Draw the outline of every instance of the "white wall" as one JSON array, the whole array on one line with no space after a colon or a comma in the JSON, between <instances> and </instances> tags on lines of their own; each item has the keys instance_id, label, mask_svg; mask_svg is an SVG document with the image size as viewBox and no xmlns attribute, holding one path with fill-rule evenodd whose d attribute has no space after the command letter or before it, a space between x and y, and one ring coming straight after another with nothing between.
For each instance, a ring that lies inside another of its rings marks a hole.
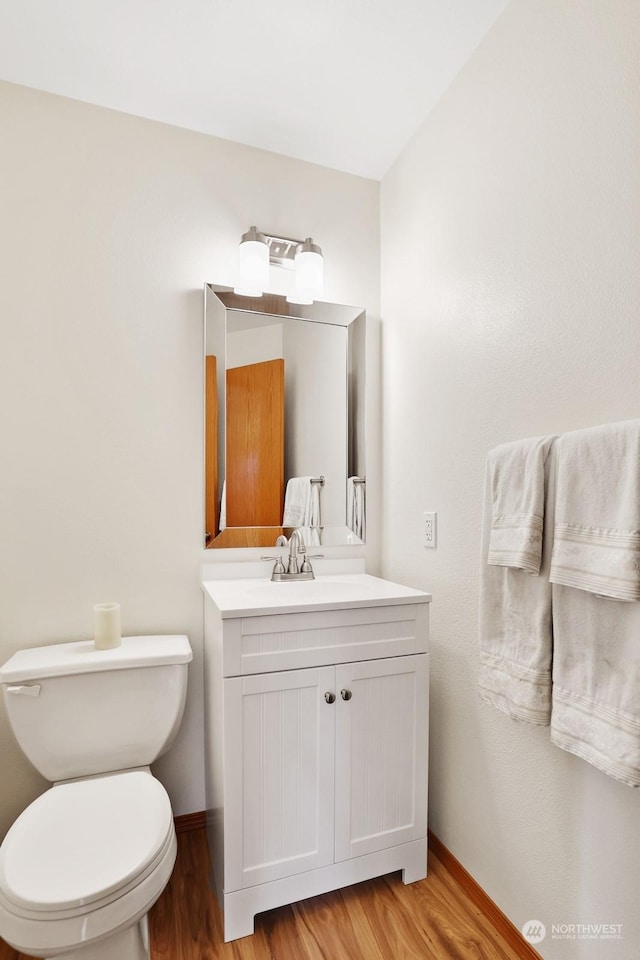
<instances>
[{"instance_id":1,"label":"white wall","mask_svg":"<svg viewBox=\"0 0 640 960\"><path fill-rule=\"evenodd\" d=\"M479 701L477 620L482 478L486 450L504 441L636 417L640 414L640 107L640 8L635 0L513 0L509 7L382 183L383 407L384 575L433 592L430 818L432 828L515 923L624 923L624 942L546 940L536 947L547 960L636 960L640 938L640 794L550 744L548 730L515 722ZM422 510L438 511L438 550L425 550L420 542Z\"/></svg>"},{"instance_id":2,"label":"white wall","mask_svg":"<svg viewBox=\"0 0 640 960\"><path fill-rule=\"evenodd\" d=\"M376 342L379 281L378 183L179 129L8 84L0 84L0 202L2 226L0 230L0 398L2 449L0 513L0 663L18 648L91 636L93 602L114 599L121 603L124 633L185 632L196 651L185 721L175 747L157 766L178 814L203 809L202 764L202 599L198 583L203 538L202 307L204 282L233 283L238 238L251 222L277 235L318 237L325 254L327 299L365 305L371 313L372 345ZM22 808L46 786L21 756L0 714L0 837ZM371 422L373 459L379 423Z\"/></svg>"}]
</instances>

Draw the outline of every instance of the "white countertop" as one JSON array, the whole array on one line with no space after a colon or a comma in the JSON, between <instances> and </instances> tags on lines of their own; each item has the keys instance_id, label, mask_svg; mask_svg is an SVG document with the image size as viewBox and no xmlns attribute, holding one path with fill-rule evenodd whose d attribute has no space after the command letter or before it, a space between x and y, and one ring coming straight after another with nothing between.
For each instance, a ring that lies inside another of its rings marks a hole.
<instances>
[{"instance_id":1,"label":"white countertop","mask_svg":"<svg viewBox=\"0 0 640 960\"><path fill-rule=\"evenodd\" d=\"M233 579L206 579L201 582L205 593L214 603L222 619L309 611L430 602L432 598L428 593L363 573L345 574L317 575L314 581L274 582L267 578Z\"/></svg>"}]
</instances>

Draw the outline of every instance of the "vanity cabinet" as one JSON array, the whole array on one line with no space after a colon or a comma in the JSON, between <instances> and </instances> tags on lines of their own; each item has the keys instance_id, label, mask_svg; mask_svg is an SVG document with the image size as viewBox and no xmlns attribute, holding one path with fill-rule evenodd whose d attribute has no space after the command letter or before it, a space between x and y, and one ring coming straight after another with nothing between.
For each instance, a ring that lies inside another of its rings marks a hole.
<instances>
[{"instance_id":1,"label":"vanity cabinet","mask_svg":"<svg viewBox=\"0 0 640 960\"><path fill-rule=\"evenodd\" d=\"M426 876L428 709L428 602L400 602L309 610L267 613L260 609L226 617L213 600L215 586L205 600L205 667L206 769L208 831L215 883L224 911L225 941L252 933L255 913L401 868L406 883Z\"/></svg>"}]
</instances>

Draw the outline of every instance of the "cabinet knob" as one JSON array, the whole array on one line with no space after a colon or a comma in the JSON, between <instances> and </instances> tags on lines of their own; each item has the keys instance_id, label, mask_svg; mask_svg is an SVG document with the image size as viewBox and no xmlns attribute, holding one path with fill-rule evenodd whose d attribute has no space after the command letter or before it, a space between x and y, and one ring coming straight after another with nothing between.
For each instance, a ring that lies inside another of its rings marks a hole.
<instances>
[{"instance_id":1,"label":"cabinet knob","mask_svg":"<svg viewBox=\"0 0 640 960\"><path fill-rule=\"evenodd\" d=\"M336 698L334 693L327 691L324 695L325 701L329 704L335 703L334 702Z\"/></svg>"},{"instance_id":2,"label":"cabinet knob","mask_svg":"<svg viewBox=\"0 0 640 960\"><path fill-rule=\"evenodd\" d=\"M350 700L352 696L352 692L350 690L346 689L342 689L340 693L343 700L346 701Z\"/></svg>"}]
</instances>

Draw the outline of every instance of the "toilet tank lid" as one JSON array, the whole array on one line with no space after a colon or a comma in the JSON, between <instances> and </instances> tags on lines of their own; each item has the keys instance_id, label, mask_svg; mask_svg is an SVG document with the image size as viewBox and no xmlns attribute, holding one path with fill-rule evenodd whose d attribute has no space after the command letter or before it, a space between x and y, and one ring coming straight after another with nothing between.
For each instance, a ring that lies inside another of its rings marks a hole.
<instances>
[{"instance_id":1,"label":"toilet tank lid","mask_svg":"<svg viewBox=\"0 0 640 960\"><path fill-rule=\"evenodd\" d=\"M113 670L187 663L191 661L193 654L187 637L181 635L123 637L120 647L97 650L92 640L57 644L20 650L0 667L0 683L17 683L26 681Z\"/></svg>"}]
</instances>

